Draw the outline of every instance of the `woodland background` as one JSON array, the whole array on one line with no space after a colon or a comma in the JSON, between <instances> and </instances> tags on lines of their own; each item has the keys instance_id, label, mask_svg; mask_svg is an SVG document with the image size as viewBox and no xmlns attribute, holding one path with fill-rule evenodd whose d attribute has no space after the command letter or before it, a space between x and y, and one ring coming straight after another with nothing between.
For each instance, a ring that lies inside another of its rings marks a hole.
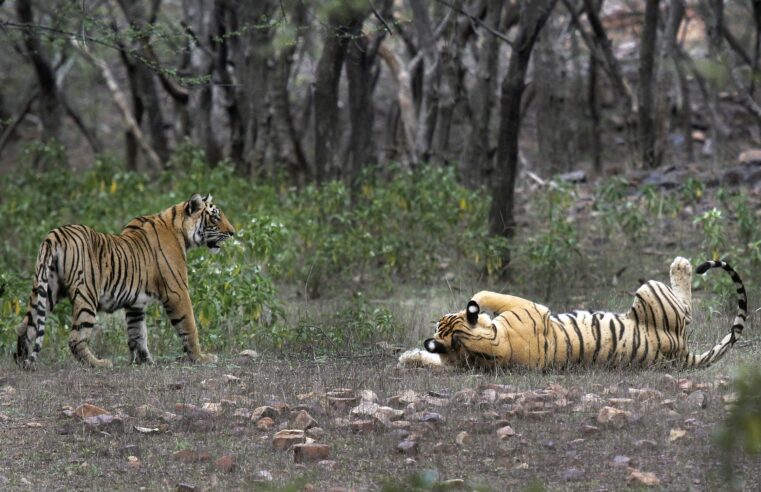
<instances>
[{"instance_id":1,"label":"woodland background","mask_svg":"<svg viewBox=\"0 0 761 492\"><path fill-rule=\"evenodd\" d=\"M679 0L0 0L0 355L0 488L214 489L425 490L460 487L476 490L617 490L625 483L689 490L748 489L759 483L761 440L761 355L752 313L742 339L715 367L693 373L590 368L544 374L516 371L438 373L395 369L398 350L420 346L441 314L459 310L475 291L490 289L535 299L558 311L582 308L624 311L644 279L665 280L673 256L728 259L744 279L754 314L761 280L761 68L761 1ZM47 231L64 223L81 223L116 233L133 217L158 212L197 193L211 193L239 231L218 256L199 249L188 254L191 294L203 347L222 356L216 367L176 363L180 343L158 305L147 311L149 343L159 368L128 367L123 314L100 315L94 350L116 362L113 371L89 371L75 363L66 346L71 317L65 301L49 319L38 372L27 374L14 367L15 331L25 310L38 246ZM721 271L694 278L694 318L687 344L705 350L727 333L736 309L735 285ZM297 425L320 428L309 437L331 448L328 462L305 464L273 446L274 430ZM351 410L368 402L395 408L394 420ZM108 415L91 422L72 411L83 403L97 404Z\"/></svg>"}]
</instances>

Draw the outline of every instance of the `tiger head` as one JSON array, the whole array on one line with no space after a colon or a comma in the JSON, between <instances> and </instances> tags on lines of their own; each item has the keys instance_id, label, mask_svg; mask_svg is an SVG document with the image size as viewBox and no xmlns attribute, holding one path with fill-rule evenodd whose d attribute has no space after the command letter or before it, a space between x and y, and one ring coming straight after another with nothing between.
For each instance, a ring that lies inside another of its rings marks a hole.
<instances>
[{"instance_id":1,"label":"tiger head","mask_svg":"<svg viewBox=\"0 0 761 492\"><path fill-rule=\"evenodd\" d=\"M490 316L481 312L479 304L475 301L470 300L465 310L456 313L443 316L436 325L436 329L433 337L425 340L424 347L428 352L435 353L452 363L458 362L465 362L474 357L484 359L490 359L494 357L494 343L496 339L495 327Z\"/></svg>"},{"instance_id":2,"label":"tiger head","mask_svg":"<svg viewBox=\"0 0 761 492\"><path fill-rule=\"evenodd\" d=\"M218 253L220 249L220 243L232 237L235 233L235 229L221 210L212 203L212 196L208 194L204 196L195 193L184 205L186 219L182 222L187 244L191 247L206 246L214 253Z\"/></svg>"}]
</instances>

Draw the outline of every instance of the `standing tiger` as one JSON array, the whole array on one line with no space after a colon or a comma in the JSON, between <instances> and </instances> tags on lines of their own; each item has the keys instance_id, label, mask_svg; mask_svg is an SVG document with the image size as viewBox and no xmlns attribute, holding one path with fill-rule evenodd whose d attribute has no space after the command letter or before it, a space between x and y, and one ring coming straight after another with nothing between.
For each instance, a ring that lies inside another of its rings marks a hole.
<instances>
[{"instance_id":1,"label":"standing tiger","mask_svg":"<svg viewBox=\"0 0 761 492\"><path fill-rule=\"evenodd\" d=\"M474 295L463 312L443 316L437 324L434 336L424 342L425 352L418 350L408 351L400 356L400 366L450 365L464 367L521 367L541 369L560 368L575 365L651 366L667 363L686 368L706 367L719 360L741 335L747 316L747 298L744 286L738 274L725 261L707 261L695 270L701 274L714 267L720 267L729 273L737 288L739 309L729 333L716 346L701 354L690 352L686 346L685 328L692 320L691 286L692 270L688 260L677 256L670 268L670 288L659 281L648 281L637 290L631 310L622 314L594 311L577 311L554 315L547 307L518 297L483 291ZM494 313L492 319L484 310Z\"/></svg>"},{"instance_id":2,"label":"standing tiger","mask_svg":"<svg viewBox=\"0 0 761 492\"><path fill-rule=\"evenodd\" d=\"M220 250L220 243L234 235L235 230L223 213L212 202L212 197L195 194L188 200L154 215L138 217L129 222L119 235L103 234L83 225L68 225L52 230L40 245L28 311L18 329L18 341L15 359L23 368L30 368L37 358L44 339L46 318L61 298L68 297L72 305L72 329L68 344L76 359L92 366L111 367L111 361L96 358L88 346L96 321L96 311L109 312L124 308L126 312L128 342L132 363L153 363L146 341L147 332L144 310L147 304L155 300L161 302L172 324L183 341L183 349L193 361L214 362L215 356L201 352L188 286L187 249L206 245L214 254Z\"/></svg>"}]
</instances>

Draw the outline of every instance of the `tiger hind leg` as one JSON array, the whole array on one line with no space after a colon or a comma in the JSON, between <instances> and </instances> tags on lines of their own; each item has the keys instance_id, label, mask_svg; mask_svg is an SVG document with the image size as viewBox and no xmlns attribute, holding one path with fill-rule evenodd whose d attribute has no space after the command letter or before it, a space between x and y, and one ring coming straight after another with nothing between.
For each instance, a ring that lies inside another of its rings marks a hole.
<instances>
[{"instance_id":1,"label":"tiger hind leg","mask_svg":"<svg viewBox=\"0 0 761 492\"><path fill-rule=\"evenodd\" d=\"M89 340L95 327L96 319L96 310L93 306L78 300L73 304L72 329L68 340L69 347L75 357L82 362L94 367L112 367L111 361L104 359L99 359L94 355L89 347Z\"/></svg>"},{"instance_id":2,"label":"tiger hind leg","mask_svg":"<svg viewBox=\"0 0 761 492\"><path fill-rule=\"evenodd\" d=\"M37 282L30 297L28 310L17 330L17 350L13 357L22 368L30 369L38 357L44 340L46 319L52 311L56 303L56 293L58 289L57 277L51 272L48 278Z\"/></svg>"},{"instance_id":3,"label":"tiger hind leg","mask_svg":"<svg viewBox=\"0 0 761 492\"><path fill-rule=\"evenodd\" d=\"M692 269L690 261L682 257L676 257L672 263L670 269L670 278L671 288L680 300L684 303L686 320L688 324L691 320L691 314L692 308L691 297Z\"/></svg>"},{"instance_id":4,"label":"tiger hind leg","mask_svg":"<svg viewBox=\"0 0 761 492\"><path fill-rule=\"evenodd\" d=\"M125 313L127 324L128 345L130 350L132 364L153 364L154 361L147 348L147 329L145 321L145 311L141 308L133 307L127 309Z\"/></svg>"}]
</instances>

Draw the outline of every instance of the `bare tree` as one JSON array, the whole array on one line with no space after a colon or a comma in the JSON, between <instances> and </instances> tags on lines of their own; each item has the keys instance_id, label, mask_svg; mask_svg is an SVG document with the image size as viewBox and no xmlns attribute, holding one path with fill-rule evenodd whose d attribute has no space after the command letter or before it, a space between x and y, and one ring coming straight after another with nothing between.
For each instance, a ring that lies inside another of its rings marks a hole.
<instances>
[{"instance_id":1,"label":"bare tree","mask_svg":"<svg viewBox=\"0 0 761 492\"><path fill-rule=\"evenodd\" d=\"M652 168L659 166L662 157L661 149L656 148L656 135L654 82L656 77L657 62L656 58L657 50L657 36L659 12L659 0L647 0L646 3L644 23L642 31L640 50L639 81L639 104L638 108L639 126L639 140L642 163L645 167Z\"/></svg>"},{"instance_id":2,"label":"bare tree","mask_svg":"<svg viewBox=\"0 0 761 492\"><path fill-rule=\"evenodd\" d=\"M498 145L497 150L496 174L492 190L492 203L489 216L489 227L490 233L510 238L514 233L515 228L514 207L514 195L518 166L518 141L521 125L521 103L526 83L525 83L532 51L537 37L558 0L523 0L521 4L520 17L518 29L510 59L507 73L502 82ZM509 252L504 264L509 263Z\"/></svg>"}]
</instances>

